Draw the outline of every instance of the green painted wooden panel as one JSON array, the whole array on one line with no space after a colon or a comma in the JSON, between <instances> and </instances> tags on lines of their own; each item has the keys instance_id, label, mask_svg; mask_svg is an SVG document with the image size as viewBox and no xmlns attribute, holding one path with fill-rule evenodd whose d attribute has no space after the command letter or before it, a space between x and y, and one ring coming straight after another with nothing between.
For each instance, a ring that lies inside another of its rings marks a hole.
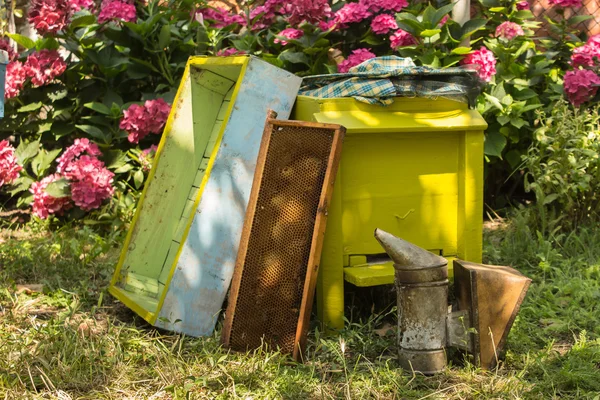
<instances>
[{"instance_id":1,"label":"green painted wooden panel","mask_svg":"<svg viewBox=\"0 0 600 400\"><path fill-rule=\"evenodd\" d=\"M171 241L169 251L164 263L164 267L161 272L158 278L159 284L165 284L168 279L169 274L171 265L174 263L181 244L176 241ZM187 220L184 222L187 223Z\"/></svg>"},{"instance_id":2,"label":"green painted wooden panel","mask_svg":"<svg viewBox=\"0 0 600 400\"><path fill-rule=\"evenodd\" d=\"M154 177L148 187L139 217L136 223L122 270L156 280L164 270L169 271L175 256L170 250L182 216L186 218L190 216L193 208L193 202L188 200L190 190L195 180L218 115L225 97L234 87L235 82L209 71L191 68L189 78L184 84L179 104L174 105L176 112L172 126L165 128L166 137L157 164ZM165 264L172 257L171 264L165 269ZM238 75L241 69L237 65Z\"/></svg>"}]
</instances>

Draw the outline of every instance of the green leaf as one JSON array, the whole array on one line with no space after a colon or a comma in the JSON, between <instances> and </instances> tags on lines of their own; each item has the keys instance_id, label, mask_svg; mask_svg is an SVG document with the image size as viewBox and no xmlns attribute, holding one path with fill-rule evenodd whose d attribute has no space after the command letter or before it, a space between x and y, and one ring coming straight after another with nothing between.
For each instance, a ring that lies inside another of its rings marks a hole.
<instances>
[{"instance_id":1,"label":"green leaf","mask_svg":"<svg viewBox=\"0 0 600 400\"><path fill-rule=\"evenodd\" d=\"M483 28L487 24L487 20L485 19L472 19L468 21L462 26L461 33L461 39L463 39L477 31Z\"/></svg>"},{"instance_id":2,"label":"green leaf","mask_svg":"<svg viewBox=\"0 0 600 400\"><path fill-rule=\"evenodd\" d=\"M502 151L506 145L508 139L498 132L487 132L485 139L484 148L484 153L489 156L501 157Z\"/></svg>"},{"instance_id":3,"label":"green leaf","mask_svg":"<svg viewBox=\"0 0 600 400\"><path fill-rule=\"evenodd\" d=\"M452 54L463 55L465 55L471 52L472 48L470 47L458 47L452 50Z\"/></svg>"},{"instance_id":4,"label":"green leaf","mask_svg":"<svg viewBox=\"0 0 600 400\"><path fill-rule=\"evenodd\" d=\"M428 5L425 9L422 15L422 20L424 24L427 28L434 28L437 24L433 22L433 21L435 17L435 8L430 5Z\"/></svg>"},{"instance_id":5,"label":"green leaf","mask_svg":"<svg viewBox=\"0 0 600 400\"><path fill-rule=\"evenodd\" d=\"M441 29L426 29L422 31L421 30L420 36L423 37L432 37L440 33L441 33Z\"/></svg>"},{"instance_id":6,"label":"green leaf","mask_svg":"<svg viewBox=\"0 0 600 400\"><path fill-rule=\"evenodd\" d=\"M495 13L497 13L506 11L506 8L504 7L493 7L488 9L490 10L488 11Z\"/></svg>"},{"instance_id":7,"label":"green leaf","mask_svg":"<svg viewBox=\"0 0 600 400\"><path fill-rule=\"evenodd\" d=\"M498 117L497 115L497 120L500 124L504 126L505 125L510 122L510 117L506 115L499 115Z\"/></svg>"},{"instance_id":8,"label":"green leaf","mask_svg":"<svg viewBox=\"0 0 600 400\"><path fill-rule=\"evenodd\" d=\"M36 103L31 103L22 107L21 107L16 111L19 112L30 112L35 111L39 109L43 106L43 103L41 102L34 102Z\"/></svg>"},{"instance_id":9,"label":"green leaf","mask_svg":"<svg viewBox=\"0 0 600 400\"><path fill-rule=\"evenodd\" d=\"M42 177L55 159L62 150L59 148L48 152L44 150L40 150L38 154L32 161L31 165L33 173L38 177Z\"/></svg>"},{"instance_id":10,"label":"green leaf","mask_svg":"<svg viewBox=\"0 0 600 400\"><path fill-rule=\"evenodd\" d=\"M142 170L140 169L138 169L134 174L133 178L134 180L134 184L136 188L137 189L138 189L142 186L144 179L144 175Z\"/></svg>"},{"instance_id":11,"label":"green leaf","mask_svg":"<svg viewBox=\"0 0 600 400\"><path fill-rule=\"evenodd\" d=\"M29 50L35 47L35 42L31 39L25 36L18 34L12 34L8 33L7 36L14 40L16 43L25 48Z\"/></svg>"},{"instance_id":12,"label":"green leaf","mask_svg":"<svg viewBox=\"0 0 600 400\"><path fill-rule=\"evenodd\" d=\"M524 53L530 48L534 48L535 44L531 41L525 41L515 53L514 56L515 58L518 57Z\"/></svg>"},{"instance_id":13,"label":"green leaf","mask_svg":"<svg viewBox=\"0 0 600 400\"><path fill-rule=\"evenodd\" d=\"M455 5L455 3L453 3L440 7L437 11L436 9L435 15L433 19L433 26L437 26L443 18L446 15L451 12Z\"/></svg>"},{"instance_id":14,"label":"green leaf","mask_svg":"<svg viewBox=\"0 0 600 400\"><path fill-rule=\"evenodd\" d=\"M406 31L410 33L414 36L418 36L420 32L424 29L423 25L419 22L408 19L403 19L405 20L399 20L398 19L397 24L399 28Z\"/></svg>"},{"instance_id":15,"label":"green leaf","mask_svg":"<svg viewBox=\"0 0 600 400\"><path fill-rule=\"evenodd\" d=\"M49 195L55 198L62 198L67 197L71 194L69 181L65 178L62 178L50 183L46 188L45 192Z\"/></svg>"},{"instance_id":16,"label":"green leaf","mask_svg":"<svg viewBox=\"0 0 600 400\"><path fill-rule=\"evenodd\" d=\"M533 19L534 17L533 13L529 10L519 10L521 11L517 11L514 15L515 18L520 19Z\"/></svg>"},{"instance_id":17,"label":"green leaf","mask_svg":"<svg viewBox=\"0 0 600 400\"><path fill-rule=\"evenodd\" d=\"M127 172L133 169L133 166L130 164L125 164L115 169L114 172L117 174L119 174Z\"/></svg>"},{"instance_id":18,"label":"green leaf","mask_svg":"<svg viewBox=\"0 0 600 400\"><path fill-rule=\"evenodd\" d=\"M64 136L71 134L75 129L74 125L71 123L66 122L62 121L54 121L52 125L52 132L56 139L59 139Z\"/></svg>"},{"instance_id":19,"label":"green leaf","mask_svg":"<svg viewBox=\"0 0 600 400\"><path fill-rule=\"evenodd\" d=\"M104 159L106 167L110 169L117 169L127 164L128 158L125 152L118 150L111 150L104 152Z\"/></svg>"},{"instance_id":20,"label":"green leaf","mask_svg":"<svg viewBox=\"0 0 600 400\"><path fill-rule=\"evenodd\" d=\"M543 205L547 205L559 198L558 194L554 193L546 196L544 196Z\"/></svg>"},{"instance_id":21,"label":"green leaf","mask_svg":"<svg viewBox=\"0 0 600 400\"><path fill-rule=\"evenodd\" d=\"M514 170L516 168L521 164L521 155L519 151L514 149L513 149L509 151L504 155L504 158Z\"/></svg>"},{"instance_id":22,"label":"green leaf","mask_svg":"<svg viewBox=\"0 0 600 400\"><path fill-rule=\"evenodd\" d=\"M278 58L283 61L286 61L294 64L298 64L301 63L310 66L310 62L307 56L303 53L290 50L286 50L280 54Z\"/></svg>"},{"instance_id":23,"label":"green leaf","mask_svg":"<svg viewBox=\"0 0 600 400\"><path fill-rule=\"evenodd\" d=\"M15 152L15 157L17 158L17 162L21 165L24 165L29 159L33 157L37 154L39 149L39 145L40 145L38 141L34 141L29 143L26 143L22 141L16 149Z\"/></svg>"},{"instance_id":24,"label":"green leaf","mask_svg":"<svg viewBox=\"0 0 600 400\"><path fill-rule=\"evenodd\" d=\"M513 95L514 99L519 100L525 100L536 97L538 96L536 92L534 90L526 88L517 92Z\"/></svg>"},{"instance_id":25,"label":"green leaf","mask_svg":"<svg viewBox=\"0 0 600 400\"><path fill-rule=\"evenodd\" d=\"M8 188L11 188L5 192L12 196L13 196L21 192L28 191L31 185L34 181L34 180L27 176L20 176L17 180L16 179L10 187Z\"/></svg>"},{"instance_id":26,"label":"green leaf","mask_svg":"<svg viewBox=\"0 0 600 400\"><path fill-rule=\"evenodd\" d=\"M158 45L160 49L164 49L164 48L168 47L169 43L170 43L171 37L170 25L164 25L161 29L159 35Z\"/></svg>"},{"instance_id":27,"label":"green leaf","mask_svg":"<svg viewBox=\"0 0 600 400\"><path fill-rule=\"evenodd\" d=\"M95 102L92 102L84 104L84 107L88 108L105 115L109 115L112 113L111 112L110 108L105 105L101 103Z\"/></svg>"},{"instance_id":28,"label":"green leaf","mask_svg":"<svg viewBox=\"0 0 600 400\"><path fill-rule=\"evenodd\" d=\"M594 17L591 15L578 15L572 17L567 20L567 24L570 25L576 25L582 22L589 20Z\"/></svg>"},{"instance_id":29,"label":"green leaf","mask_svg":"<svg viewBox=\"0 0 600 400\"><path fill-rule=\"evenodd\" d=\"M97 127L92 125L76 125L76 127L89 135L94 138L99 139L106 143L107 143L111 142L107 140L108 136L101 130Z\"/></svg>"},{"instance_id":30,"label":"green leaf","mask_svg":"<svg viewBox=\"0 0 600 400\"><path fill-rule=\"evenodd\" d=\"M524 120L525 119L514 117L510 119L510 124L519 129L528 123Z\"/></svg>"},{"instance_id":31,"label":"green leaf","mask_svg":"<svg viewBox=\"0 0 600 400\"><path fill-rule=\"evenodd\" d=\"M71 21L70 26L71 29L74 29L78 27L87 26L95 23L97 18L93 15L84 15L75 18Z\"/></svg>"},{"instance_id":32,"label":"green leaf","mask_svg":"<svg viewBox=\"0 0 600 400\"><path fill-rule=\"evenodd\" d=\"M496 97L492 96L487 93L483 93L487 100L493 105L500 110L503 110L503 107L499 100Z\"/></svg>"}]
</instances>

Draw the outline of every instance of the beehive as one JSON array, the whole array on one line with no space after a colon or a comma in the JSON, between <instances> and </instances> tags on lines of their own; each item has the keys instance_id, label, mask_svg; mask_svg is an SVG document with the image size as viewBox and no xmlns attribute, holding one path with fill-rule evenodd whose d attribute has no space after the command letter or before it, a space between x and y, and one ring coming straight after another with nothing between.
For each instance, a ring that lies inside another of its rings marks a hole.
<instances>
[{"instance_id":1,"label":"beehive","mask_svg":"<svg viewBox=\"0 0 600 400\"><path fill-rule=\"evenodd\" d=\"M301 79L259 59L244 57L194 57L189 60L157 151L156 160L143 192L110 287L110 292L150 323L156 326L195 336L211 335L231 280L258 153L268 109L274 109L283 119L289 116Z\"/></svg>"},{"instance_id":2,"label":"beehive","mask_svg":"<svg viewBox=\"0 0 600 400\"><path fill-rule=\"evenodd\" d=\"M270 118L265 130L236 265L223 332L223 343L234 350L245 350L259 347L264 342L273 348L278 346L282 352L292 354L297 360L302 353L311 312L328 206L340 157L344 130L338 125L321 124L293 121L278 121Z\"/></svg>"},{"instance_id":3,"label":"beehive","mask_svg":"<svg viewBox=\"0 0 600 400\"><path fill-rule=\"evenodd\" d=\"M298 96L292 118L299 120L341 124L346 128L344 147L329 214L317 292L317 300L320 319L328 326L343 328L344 294L344 280L358 286L372 286L394 283L394 269L391 262L384 262L380 248L372 233L376 228L380 228L450 260L460 258L475 262L481 262L483 205L483 153L485 121L476 110L469 109L467 105L453 100L420 98L396 98L390 106L362 103L352 98L334 98L326 99Z\"/></svg>"}]
</instances>

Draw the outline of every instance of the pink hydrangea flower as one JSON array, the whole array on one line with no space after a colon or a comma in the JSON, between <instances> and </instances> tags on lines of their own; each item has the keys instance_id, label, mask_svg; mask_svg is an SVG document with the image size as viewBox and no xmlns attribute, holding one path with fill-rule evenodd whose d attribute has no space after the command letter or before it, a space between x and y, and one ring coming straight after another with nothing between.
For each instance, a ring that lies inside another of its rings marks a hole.
<instances>
[{"instance_id":1,"label":"pink hydrangea flower","mask_svg":"<svg viewBox=\"0 0 600 400\"><path fill-rule=\"evenodd\" d=\"M71 181L82 180L89 175L94 173L98 171L104 167L104 163L100 160L94 156L85 155L81 155L67 163L62 170L62 175Z\"/></svg>"},{"instance_id":2,"label":"pink hydrangea flower","mask_svg":"<svg viewBox=\"0 0 600 400\"><path fill-rule=\"evenodd\" d=\"M324 19L328 18L331 14L331 9L327 0L292 0L287 2L283 2L283 5L280 11L286 18L289 24L295 27L304 22L313 23L317 23Z\"/></svg>"},{"instance_id":3,"label":"pink hydrangea flower","mask_svg":"<svg viewBox=\"0 0 600 400\"><path fill-rule=\"evenodd\" d=\"M53 34L64 29L69 23L69 12L70 8L68 0L32 0L29 9L28 20L40 35Z\"/></svg>"},{"instance_id":4,"label":"pink hydrangea flower","mask_svg":"<svg viewBox=\"0 0 600 400\"><path fill-rule=\"evenodd\" d=\"M598 91L598 87L600 84L600 77L593 72L593 71L581 69L567 72L564 77L564 87L565 93L568 99L573 105L578 106L588 101L594 97Z\"/></svg>"},{"instance_id":5,"label":"pink hydrangea flower","mask_svg":"<svg viewBox=\"0 0 600 400\"><path fill-rule=\"evenodd\" d=\"M395 19L392 15L386 14L380 14L374 18L371 22L371 28L374 33L379 34L387 34L391 30L399 29Z\"/></svg>"},{"instance_id":6,"label":"pink hydrangea flower","mask_svg":"<svg viewBox=\"0 0 600 400\"><path fill-rule=\"evenodd\" d=\"M32 82L35 86L43 86L50 82L63 73L66 69L67 65L56 50L49 50L45 49L38 52L35 52L29 55L25 63L24 68L28 77L30 77Z\"/></svg>"},{"instance_id":7,"label":"pink hydrangea flower","mask_svg":"<svg viewBox=\"0 0 600 400\"><path fill-rule=\"evenodd\" d=\"M221 49L217 51L216 56L226 56L241 55L248 54L244 51L238 50L234 48L228 48L224 49Z\"/></svg>"},{"instance_id":8,"label":"pink hydrangea flower","mask_svg":"<svg viewBox=\"0 0 600 400\"><path fill-rule=\"evenodd\" d=\"M50 196L45 190L49 184L63 178L60 174L53 174L44 178L39 182L33 182L29 190L33 195L33 199L32 208L33 214L45 220L50 214L60 215L66 210L72 207L71 200L69 197L57 198Z\"/></svg>"},{"instance_id":9,"label":"pink hydrangea flower","mask_svg":"<svg viewBox=\"0 0 600 400\"><path fill-rule=\"evenodd\" d=\"M112 185L114 174L105 167L103 162L96 157L102 154L98 147L87 139L77 139L72 146L68 147L57 161L58 163L57 171L64 177L70 181L71 191L71 198L75 205L86 211L99 208L103 200L111 197L115 191Z\"/></svg>"},{"instance_id":10,"label":"pink hydrangea flower","mask_svg":"<svg viewBox=\"0 0 600 400\"><path fill-rule=\"evenodd\" d=\"M408 6L408 0L360 0L359 2L368 8L368 10L374 12L385 11L389 11L400 12L403 8Z\"/></svg>"},{"instance_id":11,"label":"pink hydrangea flower","mask_svg":"<svg viewBox=\"0 0 600 400\"><path fill-rule=\"evenodd\" d=\"M57 171L62 174L66 171L67 167L83 154L86 154L93 157L98 156L102 154L98 146L85 137L80 139L75 139L73 145L69 146L57 160L58 165L57 167Z\"/></svg>"},{"instance_id":12,"label":"pink hydrangea flower","mask_svg":"<svg viewBox=\"0 0 600 400\"><path fill-rule=\"evenodd\" d=\"M69 0L71 12L75 12L86 9L89 10L93 10L95 5L94 0Z\"/></svg>"},{"instance_id":13,"label":"pink hydrangea flower","mask_svg":"<svg viewBox=\"0 0 600 400\"><path fill-rule=\"evenodd\" d=\"M481 47L480 50L476 50L471 53L467 55L461 60L461 64L466 65L475 65L478 69L478 74L481 79L486 82L490 82L492 77L496 72L495 66L496 64L496 60L492 52L485 47Z\"/></svg>"},{"instance_id":14,"label":"pink hydrangea flower","mask_svg":"<svg viewBox=\"0 0 600 400\"><path fill-rule=\"evenodd\" d=\"M593 47L600 48L600 34L596 34L588 38L586 44Z\"/></svg>"},{"instance_id":15,"label":"pink hydrangea flower","mask_svg":"<svg viewBox=\"0 0 600 400\"><path fill-rule=\"evenodd\" d=\"M10 184L16 179L17 179L22 168L22 167L17 164L17 160L15 156L15 149L11 146L7 140L2 140L4 141L0 141L0 188L5 184Z\"/></svg>"},{"instance_id":16,"label":"pink hydrangea flower","mask_svg":"<svg viewBox=\"0 0 600 400\"><path fill-rule=\"evenodd\" d=\"M15 51L8 38L0 38L0 50L5 50L8 54L9 61L13 61L17 59L19 54Z\"/></svg>"},{"instance_id":17,"label":"pink hydrangea flower","mask_svg":"<svg viewBox=\"0 0 600 400\"><path fill-rule=\"evenodd\" d=\"M344 28L348 27L352 23L358 23L371 16L371 12L369 10L365 5L358 3L347 3L334 14L334 22L338 28Z\"/></svg>"},{"instance_id":18,"label":"pink hydrangea flower","mask_svg":"<svg viewBox=\"0 0 600 400\"><path fill-rule=\"evenodd\" d=\"M13 61L8 64L6 69L5 88L5 98L8 99L16 97L19 95L27 78L27 74L25 69L22 63L18 61Z\"/></svg>"},{"instance_id":19,"label":"pink hydrangea flower","mask_svg":"<svg viewBox=\"0 0 600 400\"><path fill-rule=\"evenodd\" d=\"M587 67L593 67L600 63L600 46L596 46L588 42L585 45L575 48L571 57L571 65L576 68L580 66Z\"/></svg>"},{"instance_id":20,"label":"pink hydrangea flower","mask_svg":"<svg viewBox=\"0 0 600 400\"><path fill-rule=\"evenodd\" d=\"M249 18L251 22L251 30L259 30L264 29L270 26L274 21L276 17L276 13L282 5L282 0L267 0L263 5L257 6L251 9L249 14Z\"/></svg>"},{"instance_id":21,"label":"pink hydrangea flower","mask_svg":"<svg viewBox=\"0 0 600 400\"><path fill-rule=\"evenodd\" d=\"M517 10L528 10L530 9L530 5L528 1L527 0L523 0L518 2L517 1L516 6Z\"/></svg>"},{"instance_id":22,"label":"pink hydrangea flower","mask_svg":"<svg viewBox=\"0 0 600 400\"><path fill-rule=\"evenodd\" d=\"M150 146L152 147L142 150L142 151L139 158L142 168L142 170L146 172L151 170L150 169L152 168L152 163L157 150L157 146L155 145Z\"/></svg>"},{"instance_id":23,"label":"pink hydrangea flower","mask_svg":"<svg viewBox=\"0 0 600 400\"><path fill-rule=\"evenodd\" d=\"M110 198L114 193L114 188L112 185L114 173L105 168L100 168L83 176L81 180L71 182L71 197L74 203L83 210L88 211L99 208L103 200ZM80 163L84 161L80 160Z\"/></svg>"},{"instance_id":24,"label":"pink hydrangea flower","mask_svg":"<svg viewBox=\"0 0 600 400\"><path fill-rule=\"evenodd\" d=\"M372 49L356 49L349 55L347 59L342 62L337 66L338 72L342 73L346 73L351 68L355 66L360 64L365 61L376 57L376 55L370 51Z\"/></svg>"},{"instance_id":25,"label":"pink hydrangea flower","mask_svg":"<svg viewBox=\"0 0 600 400\"><path fill-rule=\"evenodd\" d=\"M283 30L277 35L284 37L288 39L299 39L303 37L305 33L301 30L292 28L287 28ZM275 38L273 43L280 43L284 46L288 44L286 40Z\"/></svg>"},{"instance_id":26,"label":"pink hydrangea flower","mask_svg":"<svg viewBox=\"0 0 600 400\"><path fill-rule=\"evenodd\" d=\"M160 98L153 100L147 100L144 104L146 111L148 120L150 123L150 133L157 134L161 134L170 112L171 107L164 99Z\"/></svg>"},{"instance_id":27,"label":"pink hydrangea flower","mask_svg":"<svg viewBox=\"0 0 600 400\"><path fill-rule=\"evenodd\" d=\"M159 99L146 101L144 105L133 104L128 109L124 111L124 116L120 123L120 128L127 131L129 135L128 140L132 143L137 143L144 137L150 133L159 134L161 133L170 112L170 105L160 98Z\"/></svg>"},{"instance_id":28,"label":"pink hydrangea flower","mask_svg":"<svg viewBox=\"0 0 600 400\"><path fill-rule=\"evenodd\" d=\"M549 0L549 4L556 6L565 8L568 7L580 7L582 4L582 0Z\"/></svg>"},{"instance_id":29,"label":"pink hydrangea flower","mask_svg":"<svg viewBox=\"0 0 600 400\"><path fill-rule=\"evenodd\" d=\"M116 0L104 0L102 3L100 12L98 16L98 23L103 23L111 21L118 21L135 22L137 18L135 5L126 1Z\"/></svg>"},{"instance_id":30,"label":"pink hydrangea flower","mask_svg":"<svg viewBox=\"0 0 600 400\"><path fill-rule=\"evenodd\" d=\"M498 37L509 40L511 40L517 36L523 36L524 32L522 28L519 24L510 21L506 21L496 27L495 36Z\"/></svg>"},{"instance_id":31,"label":"pink hydrangea flower","mask_svg":"<svg viewBox=\"0 0 600 400\"><path fill-rule=\"evenodd\" d=\"M393 49L397 49L401 47L416 45L417 41L410 33L405 31L400 28L390 36L390 47Z\"/></svg>"},{"instance_id":32,"label":"pink hydrangea flower","mask_svg":"<svg viewBox=\"0 0 600 400\"><path fill-rule=\"evenodd\" d=\"M197 20L201 14L203 20L212 20L213 22L212 26L218 29L226 27L230 25L235 24L245 25L245 20L243 16L235 14L230 14L227 9L217 7L215 8L207 8L199 9L196 13Z\"/></svg>"}]
</instances>

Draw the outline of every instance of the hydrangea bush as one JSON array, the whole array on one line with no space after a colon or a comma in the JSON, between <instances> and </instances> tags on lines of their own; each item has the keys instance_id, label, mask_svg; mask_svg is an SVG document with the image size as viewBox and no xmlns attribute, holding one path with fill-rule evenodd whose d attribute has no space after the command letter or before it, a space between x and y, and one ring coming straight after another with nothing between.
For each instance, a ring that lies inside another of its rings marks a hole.
<instances>
[{"instance_id":1,"label":"hydrangea bush","mask_svg":"<svg viewBox=\"0 0 600 400\"><path fill-rule=\"evenodd\" d=\"M485 144L489 182L503 182L492 187L499 192L520 163L520 157L531 140L536 108L551 108L551 104L565 94L575 106L588 105L597 94L598 37L586 38L571 28L583 20L580 16L552 21L552 36L534 40L535 23L527 1L501 0L478 0L474 18L461 26L450 17L453 4L400 0L367 0L330 2L326 0L270 0L243 4L238 12L191 0L157 0L144 3L131 0L33 0L28 11L29 21L41 37L35 42L18 34L0 38L0 49L9 50L6 89L6 118L0 121L0 196L6 207L30 208L36 217L80 218L87 214L87 222L115 226L130 219L135 203L148 173L188 56L199 54L226 56L249 53L301 76L344 71L373 57L393 54L412 58L417 64L443 68L462 64L476 69L487 85L476 106L489 123ZM559 9L573 6L578 0L554 1ZM12 49L15 42L19 45L19 54Z\"/></svg>"}]
</instances>

